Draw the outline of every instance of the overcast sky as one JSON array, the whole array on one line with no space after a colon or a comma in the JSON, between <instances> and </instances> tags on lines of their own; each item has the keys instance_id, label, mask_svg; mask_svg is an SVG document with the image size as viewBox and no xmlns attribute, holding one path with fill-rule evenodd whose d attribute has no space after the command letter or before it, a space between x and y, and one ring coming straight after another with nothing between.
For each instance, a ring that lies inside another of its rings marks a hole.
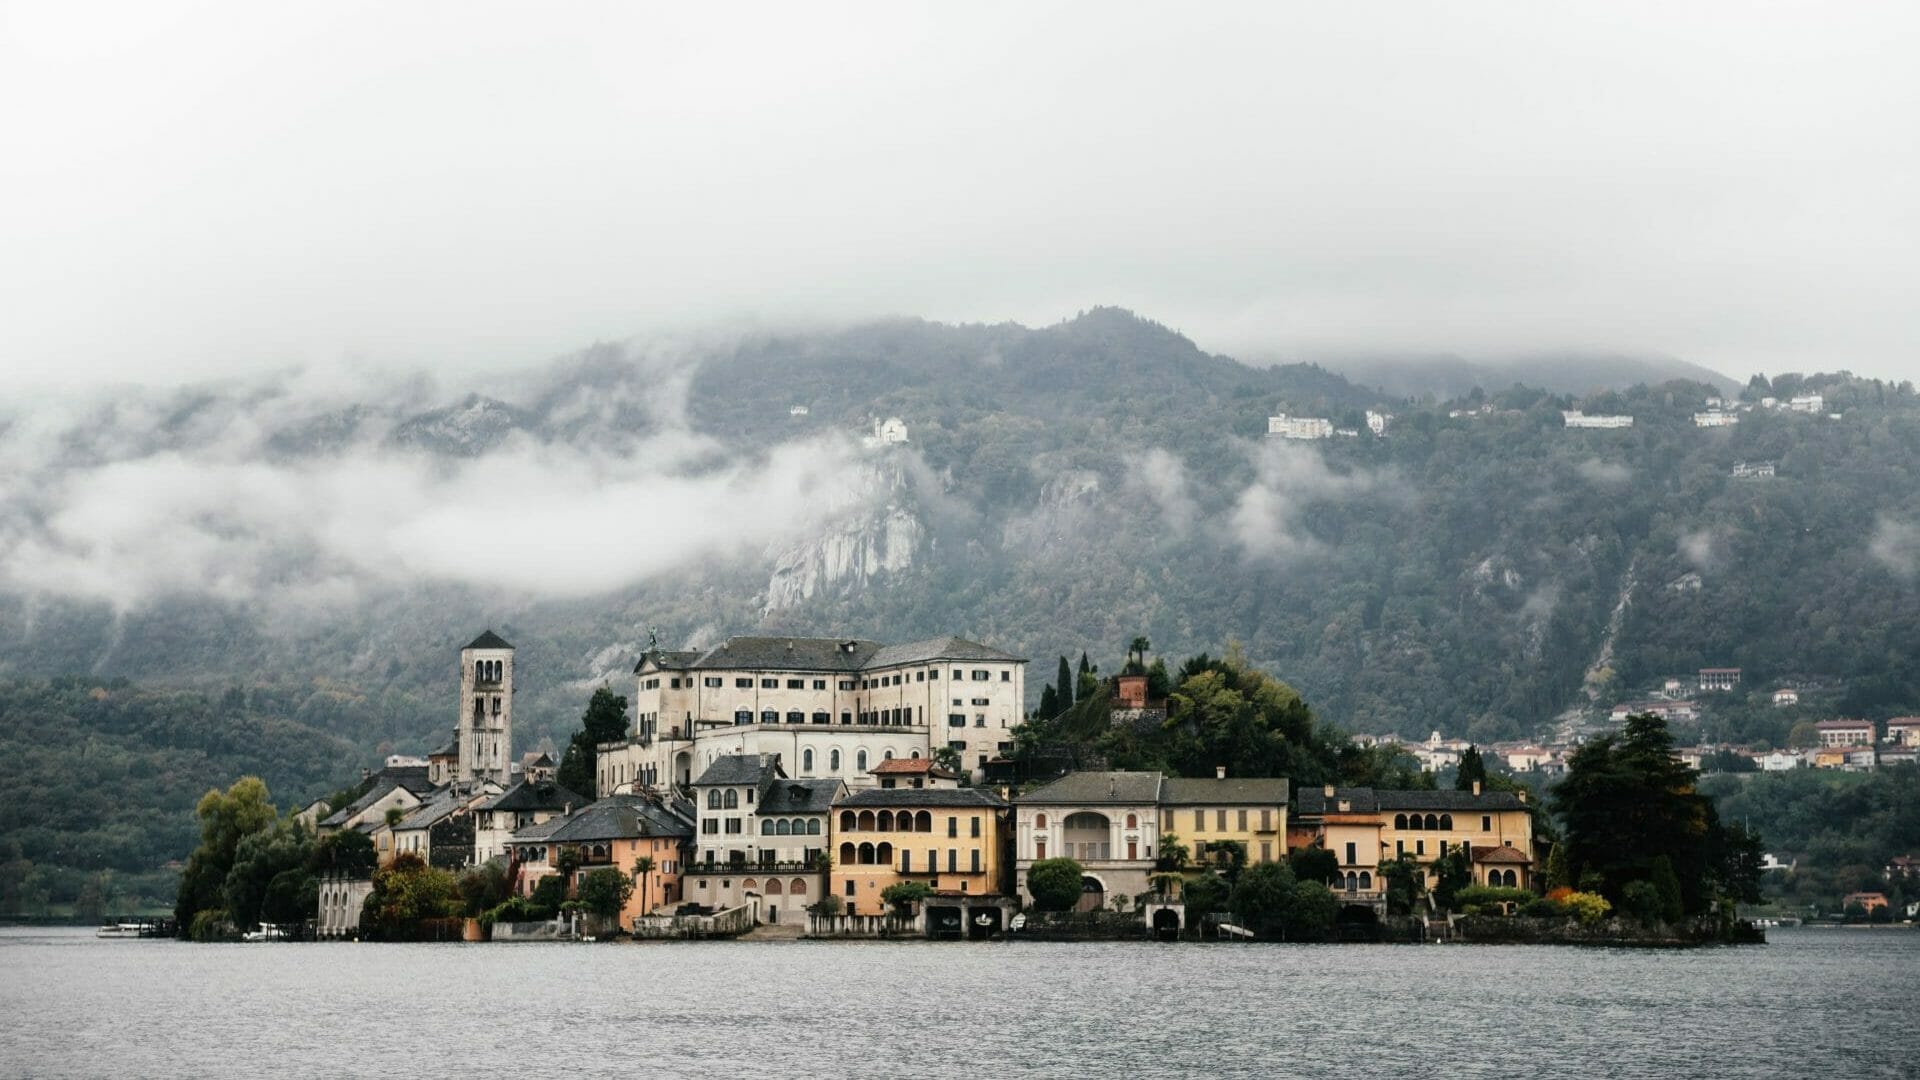
<instances>
[{"instance_id":1,"label":"overcast sky","mask_svg":"<svg viewBox=\"0 0 1920 1080\"><path fill-rule=\"evenodd\" d=\"M1357 350L1495 353L1536 348L1663 352L1731 372L1831 369L1920 378L1915 301L1920 294L1920 17L1912 4L1508 4L994 5L195 3L0 2L0 365L18 387L185 379L267 367L347 361L477 369L535 361L591 342L736 321L841 320L887 314L1046 324L1098 303L1125 305L1239 356L1316 358Z\"/></svg>"}]
</instances>

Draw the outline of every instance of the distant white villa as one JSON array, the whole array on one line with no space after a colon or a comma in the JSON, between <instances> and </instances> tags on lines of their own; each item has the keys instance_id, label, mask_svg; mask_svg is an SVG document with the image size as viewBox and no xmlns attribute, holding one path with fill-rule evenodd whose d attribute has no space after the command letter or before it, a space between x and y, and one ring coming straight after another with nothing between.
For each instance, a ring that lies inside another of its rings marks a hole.
<instances>
[{"instance_id":1,"label":"distant white villa","mask_svg":"<svg viewBox=\"0 0 1920 1080\"><path fill-rule=\"evenodd\" d=\"M1711 409L1693 414L1693 423L1698 427L1704 428L1725 427L1736 425L1739 421L1739 413L1722 411L1717 409Z\"/></svg>"},{"instance_id":2,"label":"distant white villa","mask_svg":"<svg viewBox=\"0 0 1920 1080\"><path fill-rule=\"evenodd\" d=\"M809 406L802 404L796 404L791 406L789 412L790 416L798 417L810 415L810 410Z\"/></svg>"},{"instance_id":3,"label":"distant white villa","mask_svg":"<svg viewBox=\"0 0 1920 1080\"><path fill-rule=\"evenodd\" d=\"M1332 423L1328 418L1294 417L1281 414L1268 418L1268 436L1288 439L1307 440L1332 438L1334 432Z\"/></svg>"},{"instance_id":4,"label":"distant white villa","mask_svg":"<svg viewBox=\"0 0 1920 1080\"><path fill-rule=\"evenodd\" d=\"M878 419L874 420L871 434L863 437L863 444L868 447L903 444L909 442L907 425L899 417L890 417L883 421Z\"/></svg>"},{"instance_id":5,"label":"distant white villa","mask_svg":"<svg viewBox=\"0 0 1920 1080\"><path fill-rule=\"evenodd\" d=\"M1611 429L1632 427L1635 419L1630 415L1586 415L1582 410L1563 410L1563 420L1565 428Z\"/></svg>"}]
</instances>

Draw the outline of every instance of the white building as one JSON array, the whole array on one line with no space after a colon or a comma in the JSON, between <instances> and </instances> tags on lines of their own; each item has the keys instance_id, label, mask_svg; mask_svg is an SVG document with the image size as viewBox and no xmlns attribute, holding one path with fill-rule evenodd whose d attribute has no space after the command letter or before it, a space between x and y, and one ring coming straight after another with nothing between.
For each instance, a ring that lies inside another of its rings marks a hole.
<instances>
[{"instance_id":1,"label":"white building","mask_svg":"<svg viewBox=\"0 0 1920 1080\"><path fill-rule=\"evenodd\" d=\"M1819 414L1825 411L1824 399L1822 394L1811 394L1792 397L1786 406L1790 411L1813 414Z\"/></svg>"},{"instance_id":2,"label":"white building","mask_svg":"<svg viewBox=\"0 0 1920 1080\"><path fill-rule=\"evenodd\" d=\"M1590 416L1579 410L1563 410L1563 424L1567 428L1608 429L1629 428L1633 426L1634 418L1630 415L1609 415L1603 414Z\"/></svg>"},{"instance_id":3,"label":"white building","mask_svg":"<svg viewBox=\"0 0 1920 1080\"><path fill-rule=\"evenodd\" d=\"M802 404L795 404L790 407L789 412L790 416L797 417L809 416L810 412L809 406Z\"/></svg>"},{"instance_id":4,"label":"white building","mask_svg":"<svg viewBox=\"0 0 1920 1080\"><path fill-rule=\"evenodd\" d=\"M1334 428L1331 421L1327 418L1293 417L1282 414L1269 417L1267 435L1285 439L1308 440L1332 438Z\"/></svg>"},{"instance_id":5,"label":"white building","mask_svg":"<svg viewBox=\"0 0 1920 1080\"><path fill-rule=\"evenodd\" d=\"M1755 463L1741 462L1733 466L1730 475L1735 478L1749 479L1754 478L1770 478L1776 476L1776 465L1772 462L1759 462Z\"/></svg>"},{"instance_id":6,"label":"white building","mask_svg":"<svg viewBox=\"0 0 1920 1080\"><path fill-rule=\"evenodd\" d=\"M1789 771L1803 767L1805 763L1804 755L1793 751L1778 750L1756 757L1756 762L1762 771Z\"/></svg>"},{"instance_id":7,"label":"white building","mask_svg":"<svg viewBox=\"0 0 1920 1080\"><path fill-rule=\"evenodd\" d=\"M1365 414L1366 424L1369 430L1376 436L1384 436L1387 426L1394 418L1391 414L1387 414L1368 409Z\"/></svg>"},{"instance_id":8,"label":"white building","mask_svg":"<svg viewBox=\"0 0 1920 1080\"><path fill-rule=\"evenodd\" d=\"M1790 689L1780 689L1773 692L1771 696L1771 704L1776 707L1787 707L1799 704L1799 696L1796 690Z\"/></svg>"},{"instance_id":9,"label":"white building","mask_svg":"<svg viewBox=\"0 0 1920 1080\"><path fill-rule=\"evenodd\" d=\"M1083 870L1083 908L1093 909L1115 896L1132 897L1147 891L1154 866L1162 775L1156 772L1074 772L1015 799L1016 890L1031 903L1026 877L1034 862L1054 857L1069 857L1079 862Z\"/></svg>"},{"instance_id":10,"label":"white building","mask_svg":"<svg viewBox=\"0 0 1920 1080\"><path fill-rule=\"evenodd\" d=\"M1698 427L1704 428L1727 427L1736 425L1739 421L1739 413L1714 410L1693 413L1693 423Z\"/></svg>"},{"instance_id":11,"label":"white building","mask_svg":"<svg viewBox=\"0 0 1920 1080\"><path fill-rule=\"evenodd\" d=\"M890 417L884 420L874 419L871 433L862 439L864 446L871 448L882 446L904 444L909 441L907 427L903 420L897 417Z\"/></svg>"},{"instance_id":12,"label":"white building","mask_svg":"<svg viewBox=\"0 0 1920 1080\"><path fill-rule=\"evenodd\" d=\"M855 639L736 637L707 651L649 651L636 667L635 722L629 738L599 746L596 765L600 790L688 784L722 755L774 755L794 778L836 778L853 787L873 786L872 767L889 758L931 757L942 747L951 748L977 780L988 760L1012 751L1013 731L1024 716L1024 659L956 636L892 646Z\"/></svg>"}]
</instances>

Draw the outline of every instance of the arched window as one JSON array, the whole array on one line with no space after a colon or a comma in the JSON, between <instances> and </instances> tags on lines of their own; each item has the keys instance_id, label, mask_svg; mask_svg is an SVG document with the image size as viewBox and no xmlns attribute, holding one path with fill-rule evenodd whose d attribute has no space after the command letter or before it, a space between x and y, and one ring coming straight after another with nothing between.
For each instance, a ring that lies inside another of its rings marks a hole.
<instances>
[{"instance_id":1,"label":"arched window","mask_svg":"<svg viewBox=\"0 0 1920 1080\"><path fill-rule=\"evenodd\" d=\"M910 757L913 759L917 759L921 756L918 750L916 749L910 751Z\"/></svg>"},{"instance_id":2,"label":"arched window","mask_svg":"<svg viewBox=\"0 0 1920 1080\"><path fill-rule=\"evenodd\" d=\"M1043 829L1047 828L1047 815L1044 813L1037 813L1034 822L1035 829Z\"/></svg>"},{"instance_id":3,"label":"arched window","mask_svg":"<svg viewBox=\"0 0 1920 1080\"><path fill-rule=\"evenodd\" d=\"M806 748L802 754L802 768L803 772L811 772L814 767L814 751L810 748Z\"/></svg>"},{"instance_id":4,"label":"arched window","mask_svg":"<svg viewBox=\"0 0 1920 1080\"><path fill-rule=\"evenodd\" d=\"M849 842L843 843L840 847L840 853L838 861L842 866L855 864L856 860L856 850L853 844Z\"/></svg>"},{"instance_id":5,"label":"arched window","mask_svg":"<svg viewBox=\"0 0 1920 1080\"><path fill-rule=\"evenodd\" d=\"M877 846L875 857L876 864L892 866L893 861L893 848L890 843L882 842Z\"/></svg>"},{"instance_id":6,"label":"arched window","mask_svg":"<svg viewBox=\"0 0 1920 1080\"><path fill-rule=\"evenodd\" d=\"M1409 815L1408 826L1410 830L1420 830L1423 828L1422 819L1418 814Z\"/></svg>"},{"instance_id":7,"label":"arched window","mask_svg":"<svg viewBox=\"0 0 1920 1080\"><path fill-rule=\"evenodd\" d=\"M792 825L790 821L782 819L778 821L776 825L776 835L791 835L792 831Z\"/></svg>"},{"instance_id":8,"label":"arched window","mask_svg":"<svg viewBox=\"0 0 1920 1080\"><path fill-rule=\"evenodd\" d=\"M758 884L756 880L751 878L747 878L742 881L742 890L754 890L758 888Z\"/></svg>"},{"instance_id":9,"label":"arched window","mask_svg":"<svg viewBox=\"0 0 1920 1080\"><path fill-rule=\"evenodd\" d=\"M733 789L726 789L723 798L723 805L725 809L733 809L738 808L738 793Z\"/></svg>"},{"instance_id":10,"label":"arched window","mask_svg":"<svg viewBox=\"0 0 1920 1080\"><path fill-rule=\"evenodd\" d=\"M765 724L777 724L779 721L779 714L777 710L769 709L761 711L761 722Z\"/></svg>"},{"instance_id":11,"label":"arched window","mask_svg":"<svg viewBox=\"0 0 1920 1080\"><path fill-rule=\"evenodd\" d=\"M914 831L932 833L932 818L930 812L922 810L915 817Z\"/></svg>"},{"instance_id":12,"label":"arched window","mask_svg":"<svg viewBox=\"0 0 1920 1080\"><path fill-rule=\"evenodd\" d=\"M710 789L708 795L708 809L720 809L722 804L721 790L717 789Z\"/></svg>"},{"instance_id":13,"label":"arched window","mask_svg":"<svg viewBox=\"0 0 1920 1080\"><path fill-rule=\"evenodd\" d=\"M1405 813L1395 815L1395 828L1399 830L1406 830L1408 827L1408 819Z\"/></svg>"},{"instance_id":14,"label":"arched window","mask_svg":"<svg viewBox=\"0 0 1920 1080\"><path fill-rule=\"evenodd\" d=\"M1359 876L1359 885L1362 890L1371 890L1373 885L1371 872L1362 871Z\"/></svg>"},{"instance_id":15,"label":"arched window","mask_svg":"<svg viewBox=\"0 0 1920 1080\"><path fill-rule=\"evenodd\" d=\"M894 755L892 749L887 749L883 751L883 760L891 760Z\"/></svg>"},{"instance_id":16,"label":"arched window","mask_svg":"<svg viewBox=\"0 0 1920 1080\"><path fill-rule=\"evenodd\" d=\"M1138 829L1138 823L1137 815L1130 813L1126 816L1125 823L1125 828L1130 829Z\"/></svg>"},{"instance_id":17,"label":"arched window","mask_svg":"<svg viewBox=\"0 0 1920 1080\"><path fill-rule=\"evenodd\" d=\"M821 832L821 821L818 818L806 820L806 835L819 835Z\"/></svg>"},{"instance_id":18,"label":"arched window","mask_svg":"<svg viewBox=\"0 0 1920 1080\"><path fill-rule=\"evenodd\" d=\"M868 771L868 752L861 748L856 755L856 768L857 772L864 773Z\"/></svg>"},{"instance_id":19,"label":"arched window","mask_svg":"<svg viewBox=\"0 0 1920 1080\"><path fill-rule=\"evenodd\" d=\"M751 724L753 720L753 715L750 709L738 709L735 714L734 721L736 725L744 725Z\"/></svg>"},{"instance_id":20,"label":"arched window","mask_svg":"<svg viewBox=\"0 0 1920 1080\"><path fill-rule=\"evenodd\" d=\"M1356 891L1358 886L1358 876L1356 872L1350 871L1346 874L1345 885L1347 892Z\"/></svg>"},{"instance_id":21,"label":"arched window","mask_svg":"<svg viewBox=\"0 0 1920 1080\"><path fill-rule=\"evenodd\" d=\"M805 714L801 711L796 710L790 711L786 714L786 722L789 724L800 724L805 722Z\"/></svg>"},{"instance_id":22,"label":"arched window","mask_svg":"<svg viewBox=\"0 0 1920 1080\"><path fill-rule=\"evenodd\" d=\"M766 819L761 822L761 827L760 831L762 835L774 835L774 823L771 819Z\"/></svg>"},{"instance_id":23,"label":"arched window","mask_svg":"<svg viewBox=\"0 0 1920 1080\"><path fill-rule=\"evenodd\" d=\"M842 811L840 818L840 827L841 831L854 831L856 828L856 817L854 812L850 810Z\"/></svg>"},{"instance_id":24,"label":"arched window","mask_svg":"<svg viewBox=\"0 0 1920 1080\"><path fill-rule=\"evenodd\" d=\"M894 828L894 820L892 812L888 810L883 810L878 813L876 824L876 828L880 831L891 832Z\"/></svg>"},{"instance_id":25,"label":"arched window","mask_svg":"<svg viewBox=\"0 0 1920 1080\"><path fill-rule=\"evenodd\" d=\"M1452 830L1454 827L1453 820L1450 814L1442 814L1440 817L1440 828L1443 830Z\"/></svg>"},{"instance_id":26,"label":"arched window","mask_svg":"<svg viewBox=\"0 0 1920 1080\"><path fill-rule=\"evenodd\" d=\"M841 770L841 751L837 748L830 751L830 762L829 771L837 773Z\"/></svg>"},{"instance_id":27,"label":"arched window","mask_svg":"<svg viewBox=\"0 0 1920 1080\"><path fill-rule=\"evenodd\" d=\"M1439 829L1439 820L1436 814L1427 814L1425 820L1424 829L1430 831Z\"/></svg>"},{"instance_id":28,"label":"arched window","mask_svg":"<svg viewBox=\"0 0 1920 1080\"><path fill-rule=\"evenodd\" d=\"M872 865L874 861L874 845L862 842L858 848L857 863L861 865Z\"/></svg>"},{"instance_id":29,"label":"arched window","mask_svg":"<svg viewBox=\"0 0 1920 1080\"><path fill-rule=\"evenodd\" d=\"M875 817L872 811L861 811L859 815L857 827L859 831L873 831L875 828Z\"/></svg>"},{"instance_id":30,"label":"arched window","mask_svg":"<svg viewBox=\"0 0 1920 1080\"><path fill-rule=\"evenodd\" d=\"M781 895L784 891L783 883L778 879L769 879L765 886L765 893L770 896Z\"/></svg>"},{"instance_id":31,"label":"arched window","mask_svg":"<svg viewBox=\"0 0 1920 1080\"><path fill-rule=\"evenodd\" d=\"M811 720L813 724L820 725L830 724L830 717L828 713L823 711L817 711L812 714Z\"/></svg>"},{"instance_id":32,"label":"arched window","mask_svg":"<svg viewBox=\"0 0 1920 1080\"><path fill-rule=\"evenodd\" d=\"M795 878L789 884L789 895L806 895L807 889L805 880L800 878Z\"/></svg>"}]
</instances>

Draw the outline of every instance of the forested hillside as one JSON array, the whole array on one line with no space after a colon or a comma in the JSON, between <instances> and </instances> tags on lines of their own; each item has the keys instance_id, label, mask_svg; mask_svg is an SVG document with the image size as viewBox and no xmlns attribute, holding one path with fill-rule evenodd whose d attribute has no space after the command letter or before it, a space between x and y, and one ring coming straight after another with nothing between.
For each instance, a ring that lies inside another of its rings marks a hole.
<instances>
[{"instance_id":1,"label":"forested hillside","mask_svg":"<svg viewBox=\"0 0 1920 1080\"><path fill-rule=\"evenodd\" d=\"M1126 312L1104 308L1052 327L938 325L914 320L662 346L601 346L526 375L439 386L408 380L317 388L293 379L122 398L67 413L0 417L0 676L10 759L34 761L32 784L80 787L121 778L67 769L79 745L102 745L170 780L150 805L176 808L150 843L183 854L197 789L264 769L279 801L330 791L385 746L424 753L453 726L456 649L489 626L517 645L519 748L563 746L593 685L624 675L652 632L669 648L755 631L905 639L955 632L1035 657L1028 690L1035 703L1055 657L1143 635L1166 657L1241 647L1249 662L1294 686L1322 719L1350 730L1495 738L1531 735L1570 707L1603 706L1698 666L1742 666L1753 688L1788 679L1821 685L1829 702L1874 715L1920 710L1920 604L1920 405L1910 388L1834 375L1754 381L1745 399L1824 392L1822 415L1754 408L1734 428L1698 429L1690 418L1718 388L1687 380L1613 387L1579 399L1518 386L1478 388L1453 401L1389 396L1312 365L1246 366ZM204 769L179 767L176 741L107 729L121 696L197 700ZM1360 434L1312 443L1265 439L1267 416L1323 416ZM1630 430L1566 430L1559 409L1632 413ZM267 706L222 707L233 685L305 688ZM862 446L874 419L902 418L905 445ZM1776 462L1768 479L1734 477L1738 462ZM1394 414L1383 438L1365 431L1366 409ZM86 831L101 815L81 813L47 829ZM9 810L4 835L16 840L32 820Z\"/></svg>"}]
</instances>

